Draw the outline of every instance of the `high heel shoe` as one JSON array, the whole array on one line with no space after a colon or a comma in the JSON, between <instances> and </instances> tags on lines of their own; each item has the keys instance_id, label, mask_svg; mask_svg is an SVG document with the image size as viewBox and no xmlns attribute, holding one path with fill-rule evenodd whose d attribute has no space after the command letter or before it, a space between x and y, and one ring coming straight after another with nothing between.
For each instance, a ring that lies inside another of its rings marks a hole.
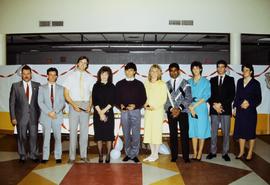
<instances>
[{"instance_id":1,"label":"high heel shoe","mask_svg":"<svg viewBox=\"0 0 270 185\"><path fill-rule=\"evenodd\" d=\"M108 163L110 163L110 155L108 158L107 156L105 162Z\"/></svg>"},{"instance_id":2,"label":"high heel shoe","mask_svg":"<svg viewBox=\"0 0 270 185\"><path fill-rule=\"evenodd\" d=\"M197 160L197 155L192 155L194 156L190 159L193 160Z\"/></svg>"},{"instance_id":3,"label":"high heel shoe","mask_svg":"<svg viewBox=\"0 0 270 185\"><path fill-rule=\"evenodd\" d=\"M99 160L98 161L99 163L103 163L103 156L99 156Z\"/></svg>"},{"instance_id":4,"label":"high heel shoe","mask_svg":"<svg viewBox=\"0 0 270 185\"><path fill-rule=\"evenodd\" d=\"M235 159L242 159L244 156L244 154L240 155L242 156L236 156Z\"/></svg>"}]
</instances>

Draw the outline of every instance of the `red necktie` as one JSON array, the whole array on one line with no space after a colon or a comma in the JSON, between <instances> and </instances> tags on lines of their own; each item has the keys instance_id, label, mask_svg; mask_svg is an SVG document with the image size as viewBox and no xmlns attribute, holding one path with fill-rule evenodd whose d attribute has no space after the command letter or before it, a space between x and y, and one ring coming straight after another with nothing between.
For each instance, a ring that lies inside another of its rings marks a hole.
<instances>
[{"instance_id":1,"label":"red necktie","mask_svg":"<svg viewBox=\"0 0 270 185\"><path fill-rule=\"evenodd\" d=\"M29 103L29 86L27 82L26 91L25 93L28 101Z\"/></svg>"},{"instance_id":2,"label":"red necktie","mask_svg":"<svg viewBox=\"0 0 270 185\"><path fill-rule=\"evenodd\" d=\"M50 97L52 105L52 109L54 106L54 98L53 89L53 85L51 85L51 92Z\"/></svg>"}]
</instances>

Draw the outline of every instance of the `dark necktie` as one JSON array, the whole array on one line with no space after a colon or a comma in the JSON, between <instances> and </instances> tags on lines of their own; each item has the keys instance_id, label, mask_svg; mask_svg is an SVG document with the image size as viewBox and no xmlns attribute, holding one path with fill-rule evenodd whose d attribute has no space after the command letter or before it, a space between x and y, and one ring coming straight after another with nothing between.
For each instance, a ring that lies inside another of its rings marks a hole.
<instances>
[{"instance_id":1,"label":"dark necktie","mask_svg":"<svg viewBox=\"0 0 270 185\"><path fill-rule=\"evenodd\" d=\"M27 82L26 91L25 93L28 101L29 103L29 86Z\"/></svg>"},{"instance_id":2,"label":"dark necktie","mask_svg":"<svg viewBox=\"0 0 270 185\"><path fill-rule=\"evenodd\" d=\"M222 82L222 80L223 76L220 76L219 81L219 85L221 88Z\"/></svg>"},{"instance_id":3,"label":"dark necktie","mask_svg":"<svg viewBox=\"0 0 270 185\"><path fill-rule=\"evenodd\" d=\"M53 89L53 85L51 85L51 92L50 97L52 105L52 109L54 106L54 96Z\"/></svg>"},{"instance_id":4,"label":"dark necktie","mask_svg":"<svg viewBox=\"0 0 270 185\"><path fill-rule=\"evenodd\" d=\"M173 87L173 91L175 91L176 81L176 79L174 79Z\"/></svg>"}]
</instances>

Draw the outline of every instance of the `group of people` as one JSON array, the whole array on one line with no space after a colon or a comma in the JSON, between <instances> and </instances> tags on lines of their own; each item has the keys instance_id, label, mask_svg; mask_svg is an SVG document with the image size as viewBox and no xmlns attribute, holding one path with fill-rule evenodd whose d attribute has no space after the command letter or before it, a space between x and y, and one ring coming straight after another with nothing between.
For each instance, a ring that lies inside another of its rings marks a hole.
<instances>
[{"instance_id":1,"label":"group of people","mask_svg":"<svg viewBox=\"0 0 270 185\"><path fill-rule=\"evenodd\" d=\"M143 142L150 145L151 154L143 160L151 162L158 160L159 147L162 143L162 127L165 112L168 119L170 135L171 161L176 162L178 155L178 124L180 129L182 152L184 162L189 163L189 138L192 138L193 155L192 159L201 161L205 138L211 137L211 147L207 159L216 158L217 148L217 139L219 124L223 134L223 147L222 158L226 161L230 161L229 150L230 116L235 116L234 138L239 140L240 151L236 158L240 160L244 155L245 140L249 141L249 150L245 160L251 160L253 148L255 143L257 116L256 107L261 103L261 92L260 83L254 79L254 70L252 65L242 65L243 78L239 79L235 90L234 78L226 74L227 63L223 60L217 61L217 76L208 80L202 76L203 67L201 63L197 61L192 62L191 66L192 78L188 80L181 77L181 71L177 62L169 65L170 80L165 83L162 79L162 68L155 63L150 67L147 80L143 83L136 78L137 68L134 63L125 64L125 78L113 85L113 71L107 66L101 67L97 74L97 80L95 84L91 84L90 76L87 72L89 61L88 57L82 56L77 59L76 70L66 77L62 85L57 84L58 71L55 67L47 69L47 77L48 83L43 85L32 81L31 68L26 65L21 68L22 81L12 84L9 101L11 122L17 126L18 140L18 152L20 156L20 162L24 163L27 158L39 163L39 154L37 142L38 121L43 127L43 142L42 163L49 161L51 129L55 138L54 153L56 163L62 163L61 126L63 119L63 110L67 101L69 108L69 128L70 134L69 157L68 163L74 163L76 159L77 137L79 127L79 146L81 162L90 162L87 156L89 119L91 110L93 108L94 139L97 143L99 157L98 162L103 163L104 157L103 144L106 148L105 162L110 164L110 154L112 143L115 139L114 132L114 106L121 111L121 122L123 131L125 155L123 161L141 162L138 157L140 146L141 118L141 109L144 109L144 127ZM210 120L207 103L210 107ZM29 132L29 144L27 138ZM29 153L26 151L29 145Z\"/></svg>"}]
</instances>

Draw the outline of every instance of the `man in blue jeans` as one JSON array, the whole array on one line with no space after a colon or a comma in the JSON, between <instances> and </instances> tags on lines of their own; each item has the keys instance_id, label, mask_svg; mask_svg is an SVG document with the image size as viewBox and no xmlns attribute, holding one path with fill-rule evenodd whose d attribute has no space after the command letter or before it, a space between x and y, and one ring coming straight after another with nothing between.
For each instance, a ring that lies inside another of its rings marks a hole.
<instances>
[{"instance_id":1,"label":"man in blue jeans","mask_svg":"<svg viewBox=\"0 0 270 185\"><path fill-rule=\"evenodd\" d=\"M135 163L140 162L138 158L140 143L140 139L141 117L141 109L146 101L146 92L143 83L135 78L135 75L137 71L136 65L133 63L128 63L125 67L125 74L126 78L120 81L116 85L116 103L117 107L121 110L121 120L122 126L125 142L125 151L126 155L123 160L124 161L133 160Z\"/></svg>"}]
</instances>

